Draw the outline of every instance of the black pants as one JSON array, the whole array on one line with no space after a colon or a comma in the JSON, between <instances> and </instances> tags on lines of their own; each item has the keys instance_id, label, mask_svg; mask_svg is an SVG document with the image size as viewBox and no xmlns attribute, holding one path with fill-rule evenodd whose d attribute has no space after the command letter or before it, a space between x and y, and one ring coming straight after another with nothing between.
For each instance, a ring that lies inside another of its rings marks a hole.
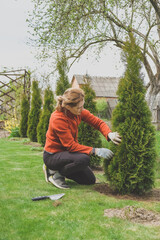
<instances>
[{"instance_id":1,"label":"black pants","mask_svg":"<svg viewBox=\"0 0 160 240\"><path fill-rule=\"evenodd\" d=\"M51 154L45 151L44 150L43 159L45 164L49 169L53 170L57 170L61 173L60 174L68 178L69 179L71 179L80 184L87 185L94 184L96 180L95 177L95 176L89 166L90 160L90 159L89 155L81 153L76 153L78 152L72 153L68 152L68 151Z\"/></svg>"}]
</instances>

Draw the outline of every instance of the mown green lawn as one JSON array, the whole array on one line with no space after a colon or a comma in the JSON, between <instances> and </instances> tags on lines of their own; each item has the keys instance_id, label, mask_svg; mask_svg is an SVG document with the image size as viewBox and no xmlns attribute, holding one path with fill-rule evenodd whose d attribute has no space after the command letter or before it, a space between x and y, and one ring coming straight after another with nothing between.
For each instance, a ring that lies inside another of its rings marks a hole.
<instances>
[{"instance_id":1,"label":"mown green lawn","mask_svg":"<svg viewBox=\"0 0 160 240\"><path fill-rule=\"evenodd\" d=\"M0 139L0 224L0 240L83 240L149 240L160 239L160 227L146 226L117 218L112 218L104 217L104 210L110 208L122 208L128 205L142 207L160 213L160 202L144 202L129 200L122 200L100 194L94 190L93 186L81 186L69 180L68 182L72 189L63 191L54 187L50 184L45 182L42 167L42 151L24 143L24 139L18 139L15 141L7 139ZM32 197L61 193L64 192L65 196L57 202L49 200L45 200L33 202ZM157 131L157 150L160 159L160 135ZM100 181L106 181L102 172L96 175ZM160 179L158 179L158 169L157 174L156 187L160 189Z\"/></svg>"}]
</instances>

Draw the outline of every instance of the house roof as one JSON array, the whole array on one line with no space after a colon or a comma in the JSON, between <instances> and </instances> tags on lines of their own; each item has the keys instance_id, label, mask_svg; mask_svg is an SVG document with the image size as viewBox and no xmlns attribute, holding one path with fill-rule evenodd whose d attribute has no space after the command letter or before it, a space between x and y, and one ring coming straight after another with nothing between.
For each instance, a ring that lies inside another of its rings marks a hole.
<instances>
[{"instance_id":1,"label":"house roof","mask_svg":"<svg viewBox=\"0 0 160 240\"><path fill-rule=\"evenodd\" d=\"M91 84L92 89L95 91L97 97L117 97L116 93L118 88L118 85L120 78L112 77L105 77L93 76L89 76L89 77ZM74 75L72 79L72 83L75 77L76 81L77 79L78 84L84 84L84 80L86 76L84 75Z\"/></svg>"}]
</instances>

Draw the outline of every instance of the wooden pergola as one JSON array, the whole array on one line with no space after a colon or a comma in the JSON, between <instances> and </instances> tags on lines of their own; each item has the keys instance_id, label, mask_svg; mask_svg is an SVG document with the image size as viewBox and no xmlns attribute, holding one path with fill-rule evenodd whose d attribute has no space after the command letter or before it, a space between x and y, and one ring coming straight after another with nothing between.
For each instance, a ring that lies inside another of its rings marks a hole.
<instances>
[{"instance_id":1,"label":"wooden pergola","mask_svg":"<svg viewBox=\"0 0 160 240\"><path fill-rule=\"evenodd\" d=\"M16 91L20 88L22 88L24 93L27 95L28 99L30 99L30 73L24 69L20 69L22 70L16 70L10 71L0 72L0 115L4 114L7 116L12 116L14 111L15 104L16 98Z\"/></svg>"}]
</instances>

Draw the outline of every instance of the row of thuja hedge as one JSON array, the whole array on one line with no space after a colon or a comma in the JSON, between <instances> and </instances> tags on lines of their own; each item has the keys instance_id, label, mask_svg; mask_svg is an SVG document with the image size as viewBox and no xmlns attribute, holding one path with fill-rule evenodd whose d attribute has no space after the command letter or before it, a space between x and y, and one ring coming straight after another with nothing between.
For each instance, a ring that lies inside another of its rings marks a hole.
<instances>
[{"instance_id":1,"label":"row of thuja hedge","mask_svg":"<svg viewBox=\"0 0 160 240\"><path fill-rule=\"evenodd\" d=\"M141 73L141 62L143 61L140 49L138 48L131 33L129 41L126 41L124 49L124 58L126 62L126 70L124 76L120 81L117 94L119 101L112 115L112 130L118 132L122 137L122 143L118 146L111 144L111 149L114 153L114 157L109 161L104 161L104 167L106 175L113 189L122 194L131 193L141 194L151 189L154 185L154 168L156 160L155 137L155 130L151 123L151 114L145 99L145 90ZM44 141L50 115L53 108L53 100L49 93L47 92L44 98L44 105L41 113L41 101L40 94L37 83L33 81L31 107L29 112L27 124L27 136L33 141L38 141L44 145ZM95 147L101 147L102 145L98 132L88 125L82 122L79 128L79 142L84 145L89 145ZM95 98L95 94L88 83L83 86L85 94L85 107L95 115L96 103L92 100ZM93 161L91 161L91 165L98 165L100 161L99 157L94 157ZM26 123L22 121L23 117L21 120L20 128L21 136ZM22 109L22 116L26 114L27 116L27 111ZM47 106L51 106L50 110Z\"/></svg>"}]
</instances>

